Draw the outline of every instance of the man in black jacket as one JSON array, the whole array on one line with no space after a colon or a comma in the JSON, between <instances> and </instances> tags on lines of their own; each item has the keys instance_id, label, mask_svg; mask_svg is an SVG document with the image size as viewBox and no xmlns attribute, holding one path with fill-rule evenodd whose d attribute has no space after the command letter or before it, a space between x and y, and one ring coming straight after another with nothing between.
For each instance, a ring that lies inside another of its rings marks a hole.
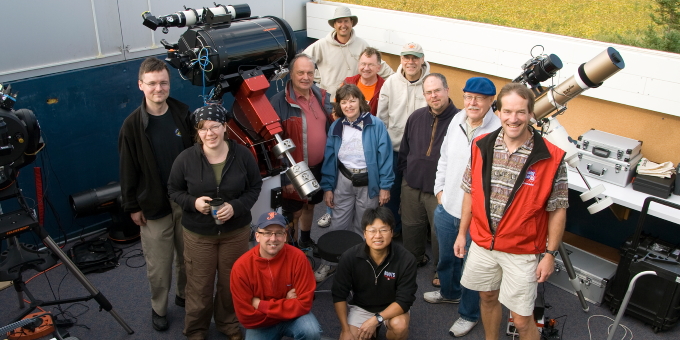
<instances>
[{"instance_id":1,"label":"man in black jacket","mask_svg":"<svg viewBox=\"0 0 680 340\"><path fill-rule=\"evenodd\" d=\"M416 258L400 245L392 243L394 220L392 212L385 206L366 210L362 218L362 226L366 243L359 244L344 252L339 261L332 289L334 306L342 328L340 340L357 339L367 339L373 337L378 327L384 324L387 329L386 339L407 339L410 319L409 310L415 300L415 294L417 290L416 277ZM351 290L354 295L348 304L347 300Z\"/></svg>"},{"instance_id":2,"label":"man in black jacket","mask_svg":"<svg viewBox=\"0 0 680 340\"><path fill-rule=\"evenodd\" d=\"M169 329L166 317L168 297L172 279L172 263L174 257L175 261L177 283L175 304L182 307L185 303L184 296L186 277L184 266L181 215L182 209L168 198L167 183L171 167L177 155L193 144L192 128L188 106L170 97L169 70L163 61L150 56L140 65L138 85L145 96L141 105L125 119L119 134L120 172L122 200L124 211L130 213L132 219L140 228L140 234L147 267L147 275L151 290L152 324L155 330L160 331Z\"/></svg>"},{"instance_id":3,"label":"man in black jacket","mask_svg":"<svg viewBox=\"0 0 680 340\"><path fill-rule=\"evenodd\" d=\"M439 252L433 218L438 202L434 192L434 185L441 146L450 122L458 110L450 99L446 78L441 73L431 73L423 78L423 92L427 106L414 111L408 118L399 150L398 171L403 173L403 180L401 184L401 201L410 203L401 205L403 245L417 258L419 266L426 265L429 259L425 253L429 225L431 233L432 253L436 269L439 257ZM439 280L435 277L432 285L439 286Z\"/></svg>"}]
</instances>

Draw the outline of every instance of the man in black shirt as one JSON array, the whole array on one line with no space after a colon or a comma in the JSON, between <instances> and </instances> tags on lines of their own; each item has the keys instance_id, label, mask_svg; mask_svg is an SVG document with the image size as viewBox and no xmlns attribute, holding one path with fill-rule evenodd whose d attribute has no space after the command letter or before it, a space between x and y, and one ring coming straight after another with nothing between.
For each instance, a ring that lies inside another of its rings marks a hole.
<instances>
[{"instance_id":1,"label":"man in black shirt","mask_svg":"<svg viewBox=\"0 0 680 340\"><path fill-rule=\"evenodd\" d=\"M384 324L387 329L386 339L407 339L410 319L409 310L415 300L415 294L417 290L416 277L416 259L412 254L400 245L392 243L393 231L395 221L392 212L385 206L366 210L362 218L362 226L366 243L359 244L344 252L339 261L332 289L334 306L342 328L340 340L357 339L368 339L374 336L378 327ZM347 300L351 290L354 295L348 304Z\"/></svg>"},{"instance_id":2,"label":"man in black shirt","mask_svg":"<svg viewBox=\"0 0 680 340\"><path fill-rule=\"evenodd\" d=\"M183 254L183 238L181 220L181 207L169 200L167 192L167 181L174 160L179 153L193 144L189 109L187 105L169 97L170 86L168 69L164 62L151 56L142 63L139 72L138 86L144 94L144 99L140 107L128 116L125 120L119 134L120 172L122 200L124 211L130 213L132 219L140 228L140 234L147 267L147 275L151 290L152 324L157 331L168 330L168 323L166 319L168 296L172 279L173 257L175 261L177 285L175 303L183 308L186 279Z\"/></svg>"}]
</instances>

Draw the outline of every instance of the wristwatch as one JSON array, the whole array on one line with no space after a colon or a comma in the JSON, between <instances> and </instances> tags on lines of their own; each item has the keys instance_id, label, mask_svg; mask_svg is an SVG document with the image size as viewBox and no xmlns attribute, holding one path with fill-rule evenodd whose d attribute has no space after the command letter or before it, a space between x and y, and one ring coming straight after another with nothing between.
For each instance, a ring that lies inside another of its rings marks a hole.
<instances>
[{"instance_id":1,"label":"wristwatch","mask_svg":"<svg viewBox=\"0 0 680 340\"><path fill-rule=\"evenodd\" d=\"M375 316L380 325L383 324L384 320L384 318L378 313L376 313Z\"/></svg>"},{"instance_id":2,"label":"wristwatch","mask_svg":"<svg viewBox=\"0 0 680 340\"><path fill-rule=\"evenodd\" d=\"M551 251L546 249L545 253L547 254L551 254L555 259L558 254L558 250L555 250Z\"/></svg>"}]
</instances>

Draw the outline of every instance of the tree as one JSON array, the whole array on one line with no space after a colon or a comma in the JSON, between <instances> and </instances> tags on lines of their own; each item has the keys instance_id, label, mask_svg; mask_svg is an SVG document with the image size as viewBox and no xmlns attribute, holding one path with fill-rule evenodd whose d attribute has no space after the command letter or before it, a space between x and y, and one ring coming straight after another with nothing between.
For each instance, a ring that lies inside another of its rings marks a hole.
<instances>
[{"instance_id":1,"label":"tree","mask_svg":"<svg viewBox=\"0 0 680 340\"><path fill-rule=\"evenodd\" d=\"M650 14L652 20L654 24L649 26L643 40L648 46L646 47L671 52L680 53L680 0L655 0L656 4L654 11L655 13Z\"/></svg>"}]
</instances>

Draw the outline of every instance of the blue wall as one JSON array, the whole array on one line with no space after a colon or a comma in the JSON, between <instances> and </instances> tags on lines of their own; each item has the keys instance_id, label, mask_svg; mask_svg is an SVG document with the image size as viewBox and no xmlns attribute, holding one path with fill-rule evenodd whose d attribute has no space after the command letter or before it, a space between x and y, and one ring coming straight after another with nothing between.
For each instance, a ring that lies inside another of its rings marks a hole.
<instances>
[{"instance_id":1,"label":"blue wall","mask_svg":"<svg viewBox=\"0 0 680 340\"><path fill-rule=\"evenodd\" d=\"M137 73L143 58L112 64L50 75L9 83L18 94L15 109L26 108L32 110L39 121L46 146L34 163L22 168L19 177L19 184L27 198L35 200L35 191L33 167L41 167L46 181L44 185L46 194L54 205L57 214L65 231L71 238L78 235L83 228L87 232L105 227L110 218L106 214L75 219L67 196L82 191L103 186L112 181L119 181L117 141L119 129L126 117L142 103L143 95L137 84ZM181 79L177 71L171 68L171 96L186 103L192 110L202 105L201 88ZM48 208L45 217L45 228L55 240L63 239L63 233L58 230L56 217ZM299 51L309 45L311 40L306 37L306 31L298 31L296 35ZM19 206L12 199L0 202L5 213L14 210ZM233 103L232 95L224 95L224 106L230 108ZM267 94L272 95L282 88L283 82L271 87ZM157 57L164 58L164 54Z\"/></svg>"}]
</instances>

